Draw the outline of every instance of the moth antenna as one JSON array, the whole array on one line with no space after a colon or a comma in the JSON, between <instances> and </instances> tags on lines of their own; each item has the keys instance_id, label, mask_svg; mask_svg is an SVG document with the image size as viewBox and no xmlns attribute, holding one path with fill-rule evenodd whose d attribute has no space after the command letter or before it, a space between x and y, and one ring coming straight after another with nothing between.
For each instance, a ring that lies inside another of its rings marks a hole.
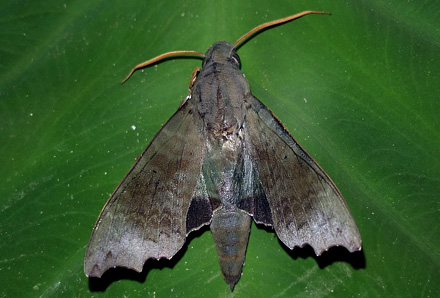
<instances>
[{"instance_id":1,"label":"moth antenna","mask_svg":"<svg viewBox=\"0 0 440 298\"><path fill-rule=\"evenodd\" d=\"M172 51L160 55L156 57L144 62L137 65L132 69L128 75L121 83L122 84L128 80L135 71L139 69L155 63L163 59L174 56L198 56L204 58L205 56L204 54L196 51Z\"/></svg>"},{"instance_id":2,"label":"moth antenna","mask_svg":"<svg viewBox=\"0 0 440 298\"><path fill-rule=\"evenodd\" d=\"M234 47L237 48L240 43L241 43L249 37L259 31L260 31L265 28L281 24L301 17L310 14L324 14L329 15L332 13L313 11L304 11L299 13L298 13L284 18L271 21L260 25L254 28L247 33L245 34L241 37L234 43Z\"/></svg>"}]
</instances>

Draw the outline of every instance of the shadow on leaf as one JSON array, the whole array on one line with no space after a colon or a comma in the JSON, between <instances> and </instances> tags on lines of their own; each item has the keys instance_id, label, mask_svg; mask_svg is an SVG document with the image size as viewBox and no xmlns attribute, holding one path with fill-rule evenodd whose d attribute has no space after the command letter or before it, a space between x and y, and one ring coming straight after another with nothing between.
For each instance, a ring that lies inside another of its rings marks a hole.
<instances>
[{"instance_id":1,"label":"shadow on leaf","mask_svg":"<svg viewBox=\"0 0 440 298\"><path fill-rule=\"evenodd\" d=\"M191 232L188 236L184 245L172 259L160 259L158 260L150 259L145 262L142 272L137 272L133 270L121 267L112 268L106 271L101 278L94 278L96 277L89 278L89 289L93 292L103 292L114 282L121 280L132 280L143 284L146 280L148 273L152 270L167 268L173 268L178 263L185 253L187 251L189 243L194 239L200 237L205 231L209 230L209 226L204 226L199 230Z\"/></svg>"}]
</instances>

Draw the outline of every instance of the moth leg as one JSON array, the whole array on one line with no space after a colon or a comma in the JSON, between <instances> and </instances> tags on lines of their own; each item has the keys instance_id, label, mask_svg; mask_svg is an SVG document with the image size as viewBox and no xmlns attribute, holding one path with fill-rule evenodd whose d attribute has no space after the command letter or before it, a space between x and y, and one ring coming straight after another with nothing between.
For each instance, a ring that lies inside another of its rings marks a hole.
<instances>
[{"instance_id":1,"label":"moth leg","mask_svg":"<svg viewBox=\"0 0 440 298\"><path fill-rule=\"evenodd\" d=\"M197 77L200 72L200 68L196 66L193 71L190 78L189 85L189 91L191 92L193 86Z\"/></svg>"},{"instance_id":2,"label":"moth leg","mask_svg":"<svg viewBox=\"0 0 440 298\"><path fill-rule=\"evenodd\" d=\"M179 107L180 109L187 101L187 100L191 98L191 91L197 77L200 72L200 68L199 67L195 67L191 75L189 83L189 89L190 93L183 99Z\"/></svg>"}]
</instances>

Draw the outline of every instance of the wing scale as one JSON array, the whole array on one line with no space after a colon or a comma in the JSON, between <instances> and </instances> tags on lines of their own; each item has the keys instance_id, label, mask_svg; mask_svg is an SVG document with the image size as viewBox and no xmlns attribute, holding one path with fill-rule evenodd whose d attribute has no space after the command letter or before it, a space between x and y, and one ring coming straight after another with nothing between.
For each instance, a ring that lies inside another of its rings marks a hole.
<instances>
[{"instance_id":1,"label":"wing scale","mask_svg":"<svg viewBox=\"0 0 440 298\"><path fill-rule=\"evenodd\" d=\"M170 119L160 130L116 189L104 207L93 230L86 252L84 269L86 275L99 277L109 268L120 266L133 269L137 271L142 271L143 265L147 259L171 258L179 251L185 242L187 231L186 221L189 208L201 175L201 167L205 152L203 135L198 132L192 112L194 107L188 100ZM204 210L204 218L197 220L192 213L192 230L210 221L209 210ZM202 204L198 209L209 208L208 204Z\"/></svg>"},{"instance_id":2,"label":"wing scale","mask_svg":"<svg viewBox=\"0 0 440 298\"><path fill-rule=\"evenodd\" d=\"M264 223L273 226L277 235L282 242L291 249L295 246L311 245L318 256L332 246L345 246L350 252L361 250L361 240L359 232L352 216L340 192L328 176L306 151L302 148L267 107L254 97L250 95L246 100L251 104L246 115L245 129L246 149L252 163L254 201L268 202L269 207L268 214L261 213L261 209L252 211L255 221Z\"/></svg>"}]
</instances>

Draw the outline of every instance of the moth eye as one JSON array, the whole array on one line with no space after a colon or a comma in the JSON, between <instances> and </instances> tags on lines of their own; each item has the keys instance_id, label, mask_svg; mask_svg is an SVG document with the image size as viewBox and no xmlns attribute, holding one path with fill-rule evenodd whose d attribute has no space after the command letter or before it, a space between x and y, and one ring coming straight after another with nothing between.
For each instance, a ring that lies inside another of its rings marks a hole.
<instances>
[{"instance_id":1,"label":"moth eye","mask_svg":"<svg viewBox=\"0 0 440 298\"><path fill-rule=\"evenodd\" d=\"M241 63L240 59L238 55L234 53L231 57L233 60L237 65L238 66L241 68Z\"/></svg>"}]
</instances>

